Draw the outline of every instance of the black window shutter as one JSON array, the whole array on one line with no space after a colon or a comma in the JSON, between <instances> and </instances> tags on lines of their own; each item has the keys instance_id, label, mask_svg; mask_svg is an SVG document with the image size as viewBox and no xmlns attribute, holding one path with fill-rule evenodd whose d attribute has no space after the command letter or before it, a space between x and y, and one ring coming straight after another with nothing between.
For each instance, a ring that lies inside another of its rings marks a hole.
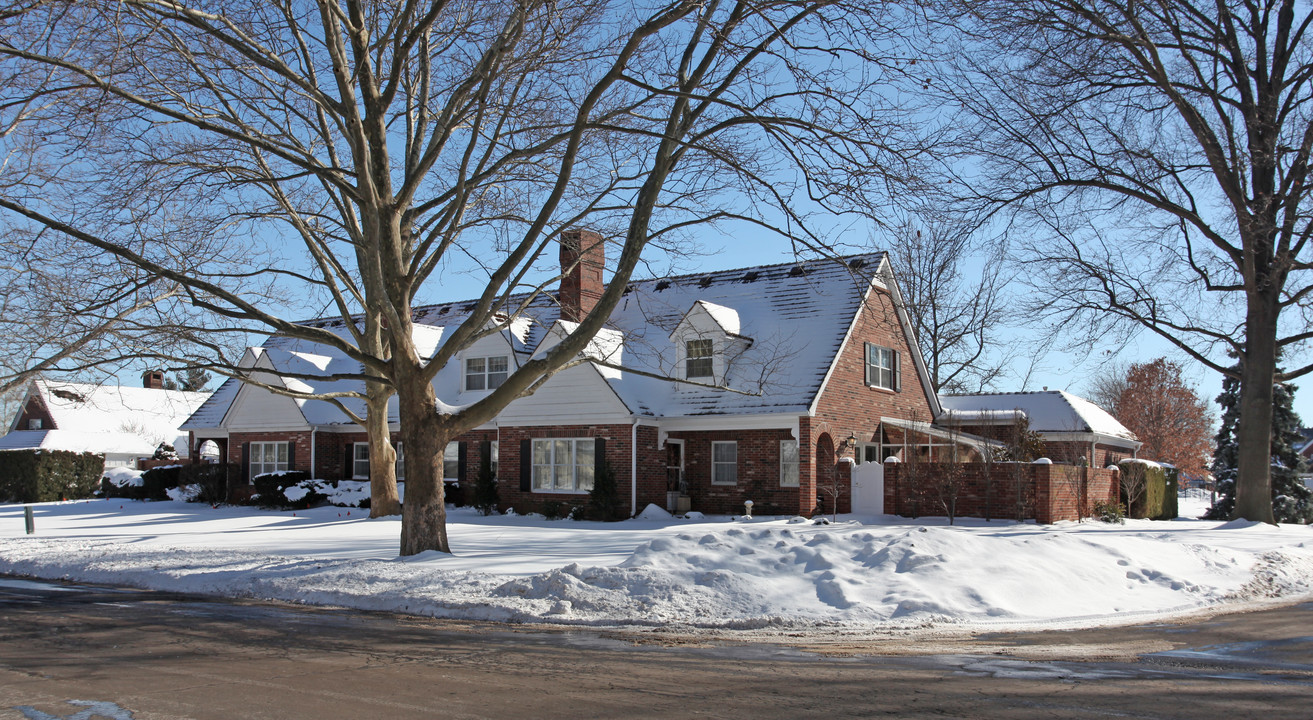
<instances>
[{"instance_id":1,"label":"black window shutter","mask_svg":"<svg viewBox=\"0 0 1313 720\"><path fill-rule=\"evenodd\" d=\"M491 441L480 441L479 447L480 464L478 470L480 476L486 469L490 469L491 463ZM497 480L494 476L494 482Z\"/></svg>"},{"instance_id":2,"label":"black window shutter","mask_svg":"<svg viewBox=\"0 0 1313 720\"><path fill-rule=\"evenodd\" d=\"M520 490L523 492L530 492L532 487L531 483L532 461L532 441L526 438L521 440L520 447Z\"/></svg>"},{"instance_id":3,"label":"black window shutter","mask_svg":"<svg viewBox=\"0 0 1313 720\"><path fill-rule=\"evenodd\" d=\"M895 350L892 352L893 360L894 392L901 392L901 356L899 352Z\"/></svg>"},{"instance_id":4,"label":"black window shutter","mask_svg":"<svg viewBox=\"0 0 1313 720\"><path fill-rule=\"evenodd\" d=\"M863 353L864 383L868 386L873 385L871 374L871 366L870 362L872 343L864 343Z\"/></svg>"},{"instance_id":5,"label":"black window shutter","mask_svg":"<svg viewBox=\"0 0 1313 720\"><path fill-rule=\"evenodd\" d=\"M245 482L250 483L250 443L248 442L242 444L242 454L241 452L242 461L241 476Z\"/></svg>"},{"instance_id":6,"label":"black window shutter","mask_svg":"<svg viewBox=\"0 0 1313 720\"><path fill-rule=\"evenodd\" d=\"M458 482L463 482L466 480L467 460L467 443L463 441L457 442L458 448L458 457L457 478Z\"/></svg>"},{"instance_id":7,"label":"black window shutter","mask_svg":"<svg viewBox=\"0 0 1313 720\"><path fill-rule=\"evenodd\" d=\"M607 442L606 438L595 438L594 463L594 478L596 478L602 464L605 459L606 444Z\"/></svg>"},{"instance_id":8,"label":"black window shutter","mask_svg":"<svg viewBox=\"0 0 1313 720\"><path fill-rule=\"evenodd\" d=\"M344 462L342 479L350 479L355 476L354 467L354 443L348 442L344 448Z\"/></svg>"},{"instance_id":9,"label":"black window shutter","mask_svg":"<svg viewBox=\"0 0 1313 720\"><path fill-rule=\"evenodd\" d=\"M290 440L287 442L288 446L287 456L288 462L288 470L291 471L296 469L295 464L295 452L296 444L294 440ZM310 474L313 478L313 473Z\"/></svg>"}]
</instances>

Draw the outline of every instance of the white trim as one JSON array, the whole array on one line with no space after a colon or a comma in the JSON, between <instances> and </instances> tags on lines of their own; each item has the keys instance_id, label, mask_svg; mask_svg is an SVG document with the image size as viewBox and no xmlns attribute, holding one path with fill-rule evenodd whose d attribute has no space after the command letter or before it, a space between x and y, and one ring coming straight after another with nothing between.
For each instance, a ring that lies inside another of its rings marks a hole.
<instances>
[{"instance_id":1,"label":"white trim","mask_svg":"<svg viewBox=\"0 0 1313 720\"><path fill-rule=\"evenodd\" d=\"M796 488L800 487L801 463L801 446L800 441L793 439L779 441L779 450L780 454L779 465L779 483L781 488ZM794 469L795 475L793 483L785 483L784 443L793 443L795 452Z\"/></svg>"},{"instance_id":2,"label":"white trim","mask_svg":"<svg viewBox=\"0 0 1313 720\"><path fill-rule=\"evenodd\" d=\"M692 432L708 430L790 430L796 438L800 439L800 415L806 413L793 413L781 414L724 415L711 415L691 417L665 417L657 419L662 432L667 434L673 432Z\"/></svg>"},{"instance_id":3,"label":"white trim","mask_svg":"<svg viewBox=\"0 0 1313 720\"><path fill-rule=\"evenodd\" d=\"M1142 442L1116 436L1090 432L1049 432L1041 430L1033 430L1045 440L1062 441L1076 441L1085 442L1093 439L1094 443L1112 445L1125 448L1129 448L1137 451L1143 444Z\"/></svg>"}]
</instances>

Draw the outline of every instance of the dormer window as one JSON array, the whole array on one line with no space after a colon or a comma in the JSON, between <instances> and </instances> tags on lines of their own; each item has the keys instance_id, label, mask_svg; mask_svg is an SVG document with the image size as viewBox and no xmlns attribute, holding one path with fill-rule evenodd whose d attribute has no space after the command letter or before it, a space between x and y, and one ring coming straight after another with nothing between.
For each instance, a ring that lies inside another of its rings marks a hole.
<instances>
[{"instance_id":1,"label":"dormer window","mask_svg":"<svg viewBox=\"0 0 1313 720\"><path fill-rule=\"evenodd\" d=\"M713 354L713 341L709 339L696 339L685 342L686 354L686 375L687 379L714 377Z\"/></svg>"},{"instance_id":2,"label":"dormer window","mask_svg":"<svg viewBox=\"0 0 1313 720\"><path fill-rule=\"evenodd\" d=\"M470 391L492 390L504 383L508 375L509 362L507 356L465 358L465 390Z\"/></svg>"}]
</instances>

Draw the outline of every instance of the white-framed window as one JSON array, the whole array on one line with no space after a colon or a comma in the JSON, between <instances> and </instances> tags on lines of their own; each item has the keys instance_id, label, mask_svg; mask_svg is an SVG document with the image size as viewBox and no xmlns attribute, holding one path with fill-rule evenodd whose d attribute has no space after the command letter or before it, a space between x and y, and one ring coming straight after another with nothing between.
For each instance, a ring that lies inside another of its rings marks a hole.
<instances>
[{"instance_id":1,"label":"white-framed window","mask_svg":"<svg viewBox=\"0 0 1313 720\"><path fill-rule=\"evenodd\" d=\"M250 468L250 477L275 472L288 471L289 465L288 442L251 442L249 446Z\"/></svg>"},{"instance_id":2,"label":"white-framed window","mask_svg":"<svg viewBox=\"0 0 1313 720\"><path fill-rule=\"evenodd\" d=\"M712 484L721 485L733 485L737 483L737 442L731 441L712 441Z\"/></svg>"},{"instance_id":3,"label":"white-framed window","mask_svg":"<svg viewBox=\"0 0 1313 720\"><path fill-rule=\"evenodd\" d=\"M370 467L369 442L355 442L353 446L352 477L356 479L368 479L370 476Z\"/></svg>"},{"instance_id":4,"label":"white-framed window","mask_svg":"<svg viewBox=\"0 0 1313 720\"><path fill-rule=\"evenodd\" d=\"M780 484L784 487L796 487L800 486L799 473L799 444L797 440L781 440L780 445Z\"/></svg>"},{"instance_id":5,"label":"white-framed window","mask_svg":"<svg viewBox=\"0 0 1313 720\"><path fill-rule=\"evenodd\" d=\"M32 418L28 420L28 430L38 430L42 429L42 419L38 418Z\"/></svg>"},{"instance_id":6,"label":"white-framed window","mask_svg":"<svg viewBox=\"0 0 1313 720\"><path fill-rule=\"evenodd\" d=\"M714 377L713 354L713 341L709 339L695 339L686 341L685 346L686 355L685 364L685 374L688 379Z\"/></svg>"},{"instance_id":7,"label":"white-framed window","mask_svg":"<svg viewBox=\"0 0 1313 720\"><path fill-rule=\"evenodd\" d=\"M445 446L443 456L443 476L445 481L458 481L463 479L459 477L459 442L455 441L451 441Z\"/></svg>"},{"instance_id":8,"label":"white-framed window","mask_svg":"<svg viewBox=\"0 0 1313 720\"><path fill-rule=\"evenodd\" d=\"M491 441L489 454L492 476L495 480L498 476L499 460L499 441Z\"/></svg>"},{"instance_id":9,"label":"white-framed window","mask_svg":"<svg viewBox=\"0 0 1313 720\"><path fill-rule=\"evenodd\" d=\"M370 458L368 441L353 443L352 468L352 479L368 479L370 475ZM395 466L395 472L396 480L403 481L405 477L403 443L397 442L394 447L396 453Z\"/></svg>"},{"instance_id":10,"label":"white-framed window","mask_svg":"<svg viewBox=\"0 0 1313 720\"><path fill-rule=\"evenodd\" d=\"M532 485L534 491L577 493L592 491L594 477L596 440L592 438L555 439L536 439L532 441Z\"/></svg>"},{"instance_id":11,"label":"white-framed window","mask_svg":"<svg viewBox=\"0 0 1313 720\"><path fill-rule=\"evenodd\" d=\"M896 350L868 343L864 346L866 351L865 374L865 381L867 385L896 391L901 391L900 382L899 355Z\"/></svg>"},{"instance_id":12,"label":"white-framed window","mask_svg":"<svg viewBox=\"0 0 1313 720\"><path fill-rule=\"evenodd\" d=\"M465 390L472 391L492 390L504 383L508 375L509 367L509 361L508 356L492 356L488 357L466 357L464 366Z\"/></svg>"}]
</instances>

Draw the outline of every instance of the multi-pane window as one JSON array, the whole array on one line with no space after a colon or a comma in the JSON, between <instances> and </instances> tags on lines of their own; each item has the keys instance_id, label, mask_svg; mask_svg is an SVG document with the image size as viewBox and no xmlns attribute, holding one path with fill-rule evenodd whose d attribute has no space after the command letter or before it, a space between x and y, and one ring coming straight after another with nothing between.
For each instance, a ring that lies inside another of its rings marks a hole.
<instances>
[{"instance_id":1,"label":"multi-pane window","mask_svg":"<svg viewBox=\"0 0 1313 720\"><path fill-rule=\"evenodd\" d=\"M370 467L369 444L366 442L353 443L353 454L352 477L357 478L369 478L370 474Z\"/></svg>"},{"instance_id":2,"label":"multi-pane window","mask_svg":"<svg viewBox=\"0 0 1313 720\"><path fill-rule=\"evenodd\" d=\"M491 441L489 455L491 470L491 474L494 479L498 477L499 455L499 441Z\"/></svg>"},{"instance_id":3,"label":"multi-pane window","mask_svg":"<svg viewBox=\"0 0 1313 720\"><path fill-rule=\"evenodd\" d=\"M575 439L545 439L532 441L532 472L533 490L538 491L575 492L587 492L592 490L594 477L596 440L591 438Z\"/></svg>"},{"instance_id":4,"label":"multi-pane window","mask_svg":"<svg viewBox=\"0 0 1313 720\"><path fill-rule=\"evenodd\" d=\"M899 383L898 353L892 349L868 343L866 347L866 383L871 386L894 390L900 390Z\"/></svg>"},{"instance_id":5,"label":"multi-pane window","mask_svg":"<svg viewBox=\"0 0 1313 720\"><path fill-rule=\"evenodd\" d=\"M686 378L690 378L713 377L713 343L711 339L695 339L686 342Z\"/></svg>"},{"instance_id":6,"label":"multi-pane window","mask_svg":"<svg viewBox=\"0 0 1313 720\"><path fill-rule=\"evenodd\" d=\"M507 356L465 358L465 389L469 391L490 390L499 387L507 379L509 364Z\"/></svg>"},{"instance_id":7,"label":"multi-pane window","mask_svg":"<svg viewBox=\"0 0 1313 720\"><path fill-rule=\"evenodd\" d=\"M712 442L712 484L719 484L732 485L737 483L737 442L722 442Z\"/></svg>"},{"instance_id":8,"label":"multi-pane window","mask_svg":"<svg viewBox=\"0 0 1313 720\"><path fill-rule=\"evenodd\" d=\"M443 456L443 474L444 480L453 481L459 481L459 442L453 441L445 445Z\"/></svg>"},{"instance_id":9,"label":"multi-pane window","mask_svg":"<svg viewBox=\"0 0 1313 720\"><path fill-rule=\"evenodd\" d=\"M369 446L367 442L353 443L352 472L352 477L359 479L368 479L370 475L370 459ZM395 466L395 476L398 481L404 480L405 475L404 466L404 453L402 443L398 442L394 447L396 453Z\"/></svg>"},{"instance_id":10,"label":"multi-pane window","mask_svg":"<svg viewBox=\"0 0 1313 720\"><path fill-rule=\"evenodd\" d=\"M786 487L799 487L799 445L797 440L782 440L780 444L780 485Z\"/></svg>"},{"instance_id":11,"label":"multi-pane window","mask_svg":"<svg viewBox=\"0 0 1313 720\"><path fill-rule=\"evenodd\" d=\"M250 468L250 477L254 478L259 475L276 472L287 471L289 467L288 442L251 442L249 446Z\"/></svg>"}]
</instances>

